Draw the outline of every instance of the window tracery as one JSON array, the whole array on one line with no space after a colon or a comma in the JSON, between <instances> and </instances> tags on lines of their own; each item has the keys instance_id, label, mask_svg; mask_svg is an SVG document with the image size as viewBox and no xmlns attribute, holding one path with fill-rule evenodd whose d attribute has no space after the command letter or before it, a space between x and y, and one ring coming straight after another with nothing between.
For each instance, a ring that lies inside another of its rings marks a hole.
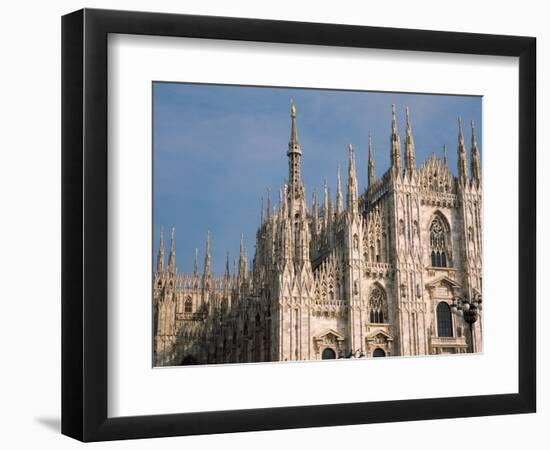
<instances>
[{"instance_id":1,"label":"window tracery","mask_svg":"<svg viewBox=\"0 0 550 450\"><path fill-rule=\"evenodd\" d=\"M371 291L369 298L370 320L371 323L386 323L388 319L387 306L386 296L384 290L378 286L375 286Z\"/></svg>"},{"instance_id":2,"label":"window tracery","mask_svg":"<svg viewBox=\"0 0 550 450\"><path fill-rule=\"evenodd\" d=\"M431 267L448 267L450 252L450 243L448 235L448 231L446 225L438 215L432 221L430 227L430 231Z\"/></svg>"}]
</instances>

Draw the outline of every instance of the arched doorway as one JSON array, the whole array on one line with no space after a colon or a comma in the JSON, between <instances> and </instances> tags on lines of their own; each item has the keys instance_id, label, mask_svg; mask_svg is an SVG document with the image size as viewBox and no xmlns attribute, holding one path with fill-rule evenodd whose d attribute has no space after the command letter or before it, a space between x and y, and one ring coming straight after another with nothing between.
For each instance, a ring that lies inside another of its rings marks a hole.
<instances>
[{"instance_id":1,"label":"arched doorway","mask_svg":"<svg viewBox=\"0 0 550 450\"><path fill-rule=\"evenodd\" d=\"M322 353L322 358L323 360L328 359L336 359L336 354L334 350L330 348L325 348Z\"/></svg>"},{"instance_id":2,"label":"arched doorway","mask_svg":"<svg viewBox=\"0 0 550 450\"><path fill-rule=\"evenodd\" d=\"M380 348L376 348L373 353L373 357L385 357L386 355L385 351L384 350Z\"/></svg>"}]
</instances>

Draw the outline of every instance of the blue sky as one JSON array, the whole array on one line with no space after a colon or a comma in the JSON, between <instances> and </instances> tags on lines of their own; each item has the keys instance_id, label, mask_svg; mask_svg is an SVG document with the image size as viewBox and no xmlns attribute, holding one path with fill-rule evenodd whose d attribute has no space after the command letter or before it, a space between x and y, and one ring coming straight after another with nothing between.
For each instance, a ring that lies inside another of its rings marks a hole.
<instances>
[{"instance_id":1,"label":"blue sky","mask_svg":"<svg viewBox=\"0 0 550 450\"><path fill-rule=\"evenodd\" d=\"M278 202L278 191L285 181L288 170L286 154L290 131L290 103L292 98L296 104L299 141L302 147L302 173L309 205L313 188L322 193L323 179L327 179L332 195L336 190L337 168L340 164L344 184L348 157L347 144L353 144L356 154L359 188L364 190L367 180L368 132L372 132L376 176L382 175L389 168L391 111L392 102L396 105L398 127L403 144L405 127L405 106L409 107L418 165L435 151L441 158L443 145L446 144L450 169L456 174L457 117L462 115L466 145L470 147L470 119L475 121L479 149L482 150L482 97L378 92L233 86L155 82L153 86L153 212L154 256L157 251L161 224L165 229L165 243L168 248L168 228L176 227L176 262L180 272L192 271L195 248L199 248L199 264L202 271L206 234L210 229L212 240L212 270L221 275L225 269L226 252L230 252L230 264L238 256L240 235L244 233L250 262L254 253L255 233L260 220L262 193L271 188L272 206Z\"/></svg>"}]
</instances>

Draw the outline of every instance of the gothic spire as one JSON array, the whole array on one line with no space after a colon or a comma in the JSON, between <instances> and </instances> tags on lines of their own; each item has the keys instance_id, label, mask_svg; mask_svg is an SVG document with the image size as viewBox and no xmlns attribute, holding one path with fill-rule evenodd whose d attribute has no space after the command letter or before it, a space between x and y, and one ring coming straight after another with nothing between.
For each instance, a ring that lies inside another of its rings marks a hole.
<instances>
[{"instance_id":1,"label":"gothic spire","mask_svg":"<svg viewBox=\"0 0 550 450\"><path fill-rule=\"evenodd\" d=\"M315 188L312 193L312 228L315 233L317 233L318 229L319 212L318 205L317 192Z\"/></svg>"},{"instance_id":2,"label":"gothic spire","mask_svg":"<svg viewBox=\"0 0 550 450\"><path fill-rule=\"evenodd\" d=\"M324 180L324 203L323 208L324 222L325 226L327 225L329 218L329 198L328 187L326 177Z\"/></svg>"},{"instance_id":3,"label":"gothic spire","mask_svg":"<svg viewBox=\"0 0 550 450\"><path fill-rule=\"evenodd\" d=\"M226 282L228 281L230 277L229 264L229 252L227 252L226 255L226 263L225 274L225 278Z\"/></svg>"},{"instance_id":4,"label":"gothic spire","mask_svg":"<svg viewBox=\"0 0 550 450\"><path fill-rule=\"evenodd\" d=\"M171 234L170 249L168 263L168 272L173 273L175 272L175 229L176 228L172 227Z\"/></svg>"},{"instance_id":5,"label":"gothic spire","mask_svg":"<svg viewBox=\"0 0 550 450\"><path fill-rule=\"evenodd\" d=\"M408 174L411 175L415 172L415 149L414 140L412 135L412 131L410 122L409 109L410 108L406 107L406 126L405 149L405 169Z\"/></svg>"},{"instance_id":6,"label":"gothic spire","mask_svg":"<svg viewBox=\"0 0 550 450\"><path fill-rule=\"evenodd\" d=\"M462 127L462 121L460 115L458 118L458 125L459 129L457 150L458 156L458 173L459 183L464 186L468 184L468 168L466 151L464 141Z\"/></svg>"},{"instance_id":7,"label":"gothic spire","mask_svg":"<svg viewBox=\"0 0 550 450\"><path fill-rule=\"evenodd\" d=\"M369 189L373 184L375 179L375 168L374 164L373 151L371 134L369 131L369 147L368 168L368 185Z\"/></svg>"},{"instance_id":8,"label":"gothic spire","mask_svg":"<svg viewBox=\"0 0 550 450\"><path fill-rule=\"evenodd\" d=\"M392 130L390 142L391 142L391 166L394 174L396 175L400 174L401 170L401 147L400 138L398 133L396 117L395 108L395 104L392 104L392 121L391 130Z\"/></svg>"},{"instance_id":9,"label":"gothic spire","mask_svg":"<svg viewBox=\"0 0 550 450\"><path fill-rule=\"evenodd\" d=\"M270 194L270 190L268 187L267 194L267 220L269 223L271 216L271 203Z\"/></svg>"},{"instance_id":10,"label":"gothic spire","mask_svg":"<svg viewBox=\"0 0 550 450\"><path fill-rule=\"evenodd\" d=\"M348 172L347 185L347 190L346 205L349 212L358 212L358 190L356 172L355 156L352 144L348 144L349 156Z\"/></svg>"},{"instance_id":11,"label":"gothic spire","mask_svg":"<svg viewBox=\"0 0 550 450\"><path fill-rule=\"evenodd\" d=\"M343 202L341 186L340 166L338 164L337 177L337 186L336 207L336 213L338 214L342 212L343 208Z\"/></svg>"},{"instance_id":12,"label":"gothic spire","mask_svg":"<svg viewBox=\"0 0 550 450\"><path fill-rule=\"evenodd\" d=\"M447 157L447 151L445 143L443 146L443 162L446 166L448 162Z\"/></svg>"},{"instance_id":13,"label":"gothic spire","mask_svg":"<svg viewBox=\"0 0 550 450\"><path fill-rule=\"evenodd\" d=\"M261 200L261 225L263 225L265 221L264 210L264 197L262 193Z\"/></svg>"},{"instance_id":14,"label":"gothic spire","mask_svg":"<svg viewBox=\"0 0 550 450\"><path fill-rule=\"evenodd\" d=\"M210 231L207 231L207 236L205 248L204 270L203 274L205 277L211 275L211 257L210 252L211 248Z\"/></svg>"},{"instance_id":15,"label":"gothic spire","mask_svg":"<svg viewBox=\"0 0 550 450\"><path fill-rule=\"evenodd\" d=\"M480 180L481 182L481 177L480 160L475 131L474 121L472 119L471 124L471 162L471 174L472 182L479 186Z\"/></svg>"},{"instance_id":16,"label":"gothic spire","mask_svg":"<svg viewBox=\"0 0 550 450\"><path fill-rule=\"evenodd\" d=\"M396 115L395 104L392 104L392 135L398 135L397 123L396 119Z\"/></svg>"},{"instance_id":17,"label":"gothic spire","mask_svg":"<svg viewBox=\"0 0 550 450\"><path fill-rule=\"evenodd\" d=\"M291 130L289 146L289 151L291 147L292 146L299 145L297 128L296 121L296 107L293 101L291 101Z\"/></svg>"},{"instance_id":18,"label":"gothic spire","mask_svg":"<svg viewBox=\"0 0 550 450\"><path fill-rule=\"evenodd\" d=\"M164 272L165 247L164 240L164 231L162 226L161 226L159 248L157 258L157 273Z\"/></svg>"},{"instance_id":19,"label":"gothic spire","mask_svg":"<svg viewBox=\"0 0 550 450\"><path fill-rule=\"evenodd\" d=\"M327 207L327 218L329 222L332 220L333 216L333 205L330 188L327 184L327 202L328 200Z\"/></svg>"},{"instance_id":20,"label":"gothic spire","mask_svg":"<svg viewBox=\"0 0 550 450\"><path fill-rule=\"evenodd\" d=\"M290 195L289 200L299 199L302 193L301 174L301 153L302 155L301 147L298 140L298 135L296 121L296 106L292 101L291 106L291 132L287 155L289 164L289 173L288 180Z\"/></svg>"},{"instance_id":21,"label":"gothic spire","mask_svg":"<svg viewBox=\"0 0 550 450\"><path fill-rule=\"evenodd\" d=\"M238 277L241 281L245 279L246 278L247 264L246 251L244 241L244 233L241 233L240 247L239 262L239 266Z\"/></svg>"}]
</instances>

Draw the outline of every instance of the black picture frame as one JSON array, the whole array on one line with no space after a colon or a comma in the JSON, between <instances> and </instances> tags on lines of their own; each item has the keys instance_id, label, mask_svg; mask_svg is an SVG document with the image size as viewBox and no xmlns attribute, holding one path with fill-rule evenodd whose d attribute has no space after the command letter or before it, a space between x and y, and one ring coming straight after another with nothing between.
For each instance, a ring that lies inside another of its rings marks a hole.
<instances>
[{"instance_id":1,"label":"black picture frame","mask_svg":"<svg viewBox=\"0 0 550 450\"><path fill-rule=\"evenodd\" d=\"M235 18L84 9L62 17L62 433L83 441L91 441L311 427L524 413L536 411L536 38L528 37L447 32ZM489 55L515 56L519 58L519 288L517 295L519 310L519 392L507 394L271 408L109 418L107 414L108 385L107 374L107 276L108 260L107 193L107 38L109 33L248 41Z\"/></svg>"}]
</instances>

